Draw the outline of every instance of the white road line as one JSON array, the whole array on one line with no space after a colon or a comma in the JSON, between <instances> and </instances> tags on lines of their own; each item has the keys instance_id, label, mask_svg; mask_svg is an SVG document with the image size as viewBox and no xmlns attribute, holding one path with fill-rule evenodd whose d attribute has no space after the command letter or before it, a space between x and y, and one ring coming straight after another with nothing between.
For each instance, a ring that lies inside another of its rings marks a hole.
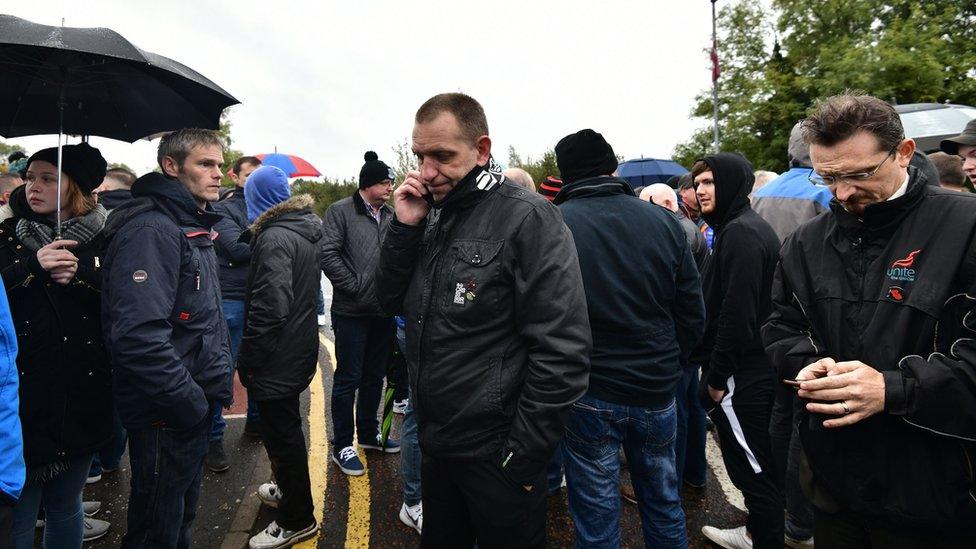
<instances>
[{"instance_id":1,"label":"white road line","mask_svg":"<svg viewBox=\"0 0 976 549\"><path fill-rule=\"evenodd\" d=\"M728 502L733 506L742 511L746 511L743 495L733 484L724 465L721 452L716 439L714 433L707 433L706 438L706 454L707 462L718 480L721 488Z\"/></svg>"}]
</instances>

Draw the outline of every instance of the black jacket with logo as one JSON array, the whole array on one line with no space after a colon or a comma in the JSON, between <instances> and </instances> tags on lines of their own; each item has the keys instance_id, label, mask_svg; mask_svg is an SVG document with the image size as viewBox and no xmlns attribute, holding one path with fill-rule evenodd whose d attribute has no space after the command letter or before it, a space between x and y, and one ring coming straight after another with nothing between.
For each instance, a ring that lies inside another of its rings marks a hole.
<instances>
[{"instance_id":1,"label":"black jacket with logo","mask_svg":"<svg viewBox=\"0 0 976 549\"><path fill-rule=\"evenodd\" d=\"M407 359L419 429L419 441L425 453L439 457L500 459L513 454L506 469L510 478L526 482L544 468L563 432L565 413L587 389L591 336L581 275L573 240L557 209L540 196L505 182L501 176L476 167L443 201L432 209L425 226L409 227L394 220L383 242L376 276L379 301L388 314L405 313L406 323Z\"/></svg>"},{"instance_id":2,"label":"black jacket with logo","mask_svg":"<svg viewBox=\"0 0 976 549\"><path fill-rule=\"evenodd\" d=\"M241 381L248 389L248 396L257 400L271 400L300 394L310 383L316 370L319 346L317 316L317 305L320 288L319 253L322 232L320 219L310 210L315 201L308 195L297 195L268 210L257 219L248 233L253 249L248 276L245 324L238 363Z\"/></svg>"},{"instance_id":3,"label":"black jacket with logo","mask_svg":"<svg viewBox=\"0 0 976 549\"><path fill-rule=\"evenodd\" d=\"M112 211L104 232L109 242L105 260L102 308L104 334L113 367L113 388L119 415L126 428L137 429L156 424L178 429L189 428L209 418L210 403L230 404L232 396L229 337L223 313L211 228L220 217L210 211L201 211L185 186L158 173L150 173L138 179L132 187L133 199Z\"/></svg>"},{"instance_id":4,"label":"black jacket with logo","mask_svg":"<svg viewBox=\"0 0 976 549\"><path fill-rule=\"evenodd\" d=\"M802 441L813 477L814 503L829 510L835 506L889 521L896 526L934 531L972 529L976 523L976 255L976 196L927 186L923 175L913 168L906 196L867 207L861 221L833 201L831 215L823 215L803 225L784 244L773 290L774 311L762 330L768 354L784 378L794 378L800 369L825 356L838 361L859 360L883 373L885 384L885 411L845 428L823 429L823 417L811 417L804 411L799 419Z\"/></svg>"}]
</instances>

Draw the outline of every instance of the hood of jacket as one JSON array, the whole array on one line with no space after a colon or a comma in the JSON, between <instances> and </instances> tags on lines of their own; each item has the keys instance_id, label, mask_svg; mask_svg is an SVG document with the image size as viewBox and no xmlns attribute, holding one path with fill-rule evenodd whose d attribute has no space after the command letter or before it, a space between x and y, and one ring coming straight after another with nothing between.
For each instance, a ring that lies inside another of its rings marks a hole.
<instances>
[{"instance_id":1,"label":"hood of jacket","mask_svg":"<svg viewBox=\"0 0 976 549\"><path fill-rule=\"evenodd\" d=\"M618 194L623 194L632 196L636 196L631 186L622 179L612 176L599 176L595 177L578 180L568 184L564 184L552 202L557 205L572 199L596 196L606 196Z\"/></svg>"},{"instance_id":2,"label":"hood of jacket","mask_svg":"<svg viewBox=\"0 0 976 549\"><path fill-rule=\"evenodd\" d=\"M836 198L832 200L830 204L832 212L837 218L839 227L846 235L855 235L863 231L881 234L892 233L899 225L904 217L916 207L924 196L925 188L928 184L928 179L925 173L913 166L908 166L909 181L908 186L905 194L897 199L880 202L869 205L865 208L863 217L859 218L848 212Z\"/></svg>"},{"instance_id":3,"label":"hood of jacket","mask_svg":"<svg viewBox=\"0 0 976 549\"><path fill-rule=\"evenodd\" d=\"M505 179L501 173L494 170L495 165L492 160L487 166L476 165L465 177L461 179L449 193L441 200L432 204L433 208L445 211L450 211L464 208L476 204L488 195L488 192L498 187Z\"/></svg>"},{"instance_id":4,"label":"hood of jacket","mask_svg":"<svg viewBox=\"0 0 976 549\"><path fill-rule=\"evenodd\" d=\"M272 226L276 226L286 228L298 234L312 242L316 242L320 239L322 231L321 224L311 211L315 201L310 194L298 194L268 209L255 220L250 229L252 239L257 237L262 231Z\"/></svg>"},{"instance_id":5,"label":"hood of jacket","mask_svg":"<svg viewBox=\"0 0 976 549\"><path fill-rule=\"evenodd\" d=\"M749 208L749 198L754 182L753 167L745 157L738 153L721 153L704 158L704 162L708 165L712 172L715 185L715 208L708 214L703 213L702 217L710 227L717 231L740 215L744 211Z\"/></svg>"},{"instance_id":6,"label":"hood of jacket","mask_svg":"<svg viewBox=\"0 0 976 549\"><path fill-rule=\"evenodd\" d=\"M129 221L143 212L157 208L165 213L179 225L201 227L210 230L222 217L214 212L209 204L202 211L197 205L195 200L186 187L176 180L168 178L157 172L151 172L137 179L131 189L132 199L113 210L105 227L106 238L110 238Z\"/></svg>"},{"instance_id":7,"label":"hood of jacket","mask_svg":"<svg viewBox=\"0 0 976 549\"><path fill-rule=\"evenodd\" d=\"M98 203L103 205L108 210L112 210L118 207L132 198L132 191L128 189L115 189L117 190L105 191L98 193Z\"/></svg>"}]
</instances>

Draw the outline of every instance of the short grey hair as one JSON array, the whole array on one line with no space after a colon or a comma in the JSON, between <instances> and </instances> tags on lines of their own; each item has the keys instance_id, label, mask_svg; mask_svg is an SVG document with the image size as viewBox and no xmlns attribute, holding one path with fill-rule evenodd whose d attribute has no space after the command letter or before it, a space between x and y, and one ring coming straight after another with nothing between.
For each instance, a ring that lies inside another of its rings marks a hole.
<instances>
[{"instance_id":1,"label":"short grey hair","mask_svg":"<svg viewBox=\"0 0 976 549\"><path fill-rule=\"evenodd\" d=\"M754 192L760 189L773 180L779 177L779 174L771 171L760 170L754 172L754 183L752 191Z\"/></svg>"},{"instance_id":2,"label":"short grey hair","mask_svg":"<svg viewBox=\"0 0 976 549\"><path fill-rule=\"evenodd\" d=\"M219 134L213 130L194 128L184 128L165 135L160 141L157 152L157 161L161 170L165 171L163 167L163 158L168 156L175 160L180 167L194 148L202 146L218 146L224 149L224 144Z\"/></svg>"},{"instance_id":3,"label":"short grey hair","mask_svg":"<svg viewBox=\"0 0 976 549\"><path fill-rule=\"evenodd\" d=\"M531 191L536 192L536 187L530 174L521 168L509 168L504 170L503 175L517 185Z\"/></svg>"}]
</instances>

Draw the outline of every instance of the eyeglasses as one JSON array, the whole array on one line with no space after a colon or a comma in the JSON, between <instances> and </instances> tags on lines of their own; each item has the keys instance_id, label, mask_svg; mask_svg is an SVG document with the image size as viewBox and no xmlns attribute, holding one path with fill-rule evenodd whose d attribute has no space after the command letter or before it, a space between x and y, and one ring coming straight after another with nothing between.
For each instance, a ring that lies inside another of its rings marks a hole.
<instances>
[{"instance_id":1,"label":"eyeglasses","mask_svg":"<svg viewBox=\"0 0 976 549\"><path fill-rule=\"evenodd\" d=\"M844 174L840 174L832 176L822 176L811 169L808 179L812 183L820 185L825 185L829 187L835 186L839 181L849 181L860 182L865 181L873 177L880 169L887 160L892 157L897 150L900 143L892 148L881 162L875 168L868 172L861 172Z\"/></svg>"}]
</instances>

